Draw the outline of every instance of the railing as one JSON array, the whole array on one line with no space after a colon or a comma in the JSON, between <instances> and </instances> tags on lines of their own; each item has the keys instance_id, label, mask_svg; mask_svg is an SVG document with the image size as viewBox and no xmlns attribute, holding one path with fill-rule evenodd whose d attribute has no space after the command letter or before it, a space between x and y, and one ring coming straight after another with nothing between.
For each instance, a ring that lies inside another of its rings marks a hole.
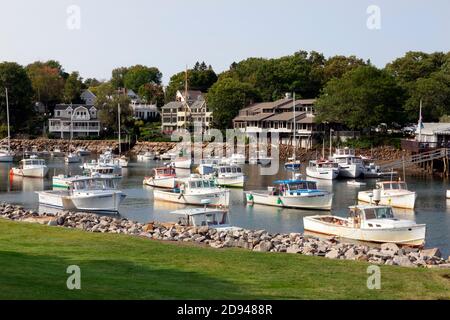
<instances>
[{"instance_id":1,"label":"railing","mask_svg":"<svg viewBox=\"0 0 450 320\"><path fill-rule=\"evenodd\" d=\"M440 148L442 149L437 149L417 154L412 155L400 160L396 160L380 165L383 170L390 169L395 169L400 168L404 166L407 167L412 165L419 164L425 162L444 158L446 157L450 157L450 149L446 148Z\"/></svg>"}]
</instances>

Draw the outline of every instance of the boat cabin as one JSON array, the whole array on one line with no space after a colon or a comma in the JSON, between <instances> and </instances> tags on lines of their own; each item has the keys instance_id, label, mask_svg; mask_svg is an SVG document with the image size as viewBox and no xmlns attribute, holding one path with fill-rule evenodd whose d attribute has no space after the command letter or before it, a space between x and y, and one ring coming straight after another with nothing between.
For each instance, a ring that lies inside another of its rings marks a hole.
<instances>
[{"instance_id":1,"label":"boat cabin","mask_svg":"<svg viewBox=\"0 0 450 320\"><path fill-rule=\"evenodd\" d=\"M220 174L241 174L242 172L242 168L238 166L232 165L228 166L221 166L217 167L217 173Z\"/></svg>"},{"instance_id":2,"label":"boat cabin","mask_svg":"<svg viewBox=\"0 0 450 320\"><path fill-rule=\"evenodd\" d=\"M20 162L20 167L22 168L28 166L44 166L45 164L45 160L41 159L34 158L30 158L28 159L22 159Z\"/></svg>"},{"instance_id":3,"label":"boat cabin","mask_svg":"<svg viewBox=\"0 0 450 320\"><path fill-rule=\"evenodd\" d=\"M337 162L331 161L322 161L318 160L320 161L310 161L309 165L310 167L323 168L339 168L339 164Z\"/></svg>"},{"instance_id":4,"label":"boat cabin","mask_svg":"<svg viewBox=\"0 0 450 320\"><path fill-rule=\"evenodd\" d=\"M180 216L179 224L186 226L194 226L196 227L207 226L211 228L225 228L230 227L228 219L228 215L227 211L214 209L204 208L196 208L192 209L177 210L170 213L172 213Z\"/></svg>"},{"instance_id":5,"label":"boat cabin","mask_svg":"<svg viewBox=\"0 0 450 320\"><path fill-rule=\"evenodd\" d=\"M117 188L117 181L111 178L93 177L92 178L86 177L71 180L69 185L69 189L75 191L101 190L108 190Z\"/></svg>"},{"instance_id":6,"label":"boat cabin","mask_svg":"<svg viewBox=\"0 0 450 320\"><path fill-rule=\"evenodd\" d=\"M377 189L388 190L407 190L407 186L406 182L402 181L382 181L376 183L376 187Z\"/></svg>"},{"instance_id":7,"label":"boat cabin","mask_svg":"<svg viewBox=\"0 0 450 320\"><path fill-rule=\"evenodd\" d=\"M382 227L379 221L374 220L387 219L395 219L392 207L388 206L351 206L349 213L349 222L356 226L361 225L370 228ZM373 220L373 223L370 221Z\"/></svg>"},{"instance_id":8,"label":"boat cabin","mask_svg":"<svg viewBox=\"0 0 450 320\"><path fill-rule=\"evenodd\" d=\"M315 181L301 180L280 180L274 181L275 187L269 187L269 191L270 191L272 195L294 195L300 193L306 193L318 191L317 188L317 184Z\"/></svg>"},{"instance_id":9,"label":"boat cabin","mask_svg":"<svg viewBox=\"0 0 450 320\"><path fill-rule=\"evenodd\" d=\"M155 178L156 177L175 177L176 173L175 168L171 167L158 167L160 168L155 168L153 169Z\"/></svg>"}]
</instances>

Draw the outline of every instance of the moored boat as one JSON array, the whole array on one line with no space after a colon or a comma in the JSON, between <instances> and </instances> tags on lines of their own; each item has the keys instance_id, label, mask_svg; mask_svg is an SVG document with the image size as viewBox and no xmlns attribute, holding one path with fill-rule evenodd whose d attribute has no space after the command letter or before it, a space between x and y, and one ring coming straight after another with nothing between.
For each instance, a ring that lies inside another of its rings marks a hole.
<instances>
[{"instance_id":1,"label":"moored boat","mask_svg":"<svg viewBox=\"0 0 450 320\"><path fill-rule=\"evenodd\" d=\"M144 177L143 184L146 185L159 188L175 188L176 182L175 183L176 177L176 173L174 168L172 167L161 167L157 168L153 168L153 175L148 177Z\"/></svg>"},{"instance_id":2,"label":"moored boat","mask_svg":"<svg viewBox=\"0 0 450 320\"><path fill-rule=\"evenodd\" d=\"M83 147L79 147L76 151L77 154L82 157L83 156L88 156L90 155L90 151Z\"/></svg>"},{"instance_id":3,"label":"moored boat","mask_svg":"<svg viewBox=\"0 0 450 320\"><path fill-rule=\"evenodd\" d=\"M421 246L425 243L426 224L417 224L413 221L395 219L391 206L363 205L350 207L348 218L330 215L326 215L308 216L303 218L304 230L321 234L332 235L355 240L382 243L394 243L404 245L417 246Z\"/></svg>"},{"instance_id":4,"label":"moored boat","mask_svg":"<svg viewBox=\"0 0 450 320\"><path fill-rule=\"evenodd\" d=\"M186 204L201 205L206 198L211 202L209 204L213 206L229 206L229 190L218 187L213 180L196 175L192 175L187 178L181 178L176 180L176 187L170 190L166 190L156 189L153 191L155 200L160 200L178 203Z\"/></svg>"},{"instance_id":5,"label":"moored boat","mask_svg":"<svg viewBox=\"0 0 450 320\"><path fill-rule=\"evenodd\" d=\"M216 183L220 186L239 188L244 188L245 177L241 167L234 165L220 165L215 168Z\"/></svg>"},{"instance_id":6,"label":"moored boat","mask_svg":"<svg viewBox=\"0 0 450 320\"><path fill-rule=\"evenodd\" d=\"M140 161L148 161L153 160L157 157L156 156L153 152L147 151L144 152L137 155L137 160Z\"/></svg>"},{"instance_id":7,"label":"moored boat","mask_svg":"<svg viewBox=\"0 0 450 320\"><path fill-rule=\"evenodd\" d=\"M374 201L378 202L382 205L389 205L395 207L409 209L414 209L415 205L416 196L416 192L408 190L406 182L400 181L381 181L376 184L377 189L373 190L362 191L358 192L358 200L361 201L370 203Z\"/></svg>"},{"instance_id":8,"label":"moored boat","mask_svg":"<svg viewBox=\"0 0 450 320\"><path fill-rule=\"evenodd\" d=\"M118 212L120 204L125 199L125 194L121 191L117 189L117 185L114 179L97 177L76 177L71 180L67 190L50 190L37 192L39 199L39 204L41 205L59 208L66 210L97 212Z\"/></svg>"},{"instance_id":9,"label":"moored boat","mask_svg":"<svg viewBox=\"0 0 450 320\"><path fill-rule=\"evenodd\" d=\"M42 178L46 176L48 172L48 168L45 163L45 160L36 157L32 157L28 159L22 159L19 164L19 167L15 167L10 169L10 174L15 175L26 177Z\"/></svg>"},{"instance_id":10,"label":"moored boat","mask_svg":"<svg viewBox=\"0 0 450 320\"><path fill-rule=\"evenodd\" d=\"M339 167L339 177L348 178L357 178L363 173L364 169L363 160L359 157L355 156L355 149L345 148L341 149L337 149L335 153L332 157L332 160L338 163Z\"/></svg>"},{"instance_id":11,"label":"moored boat","mask_svg":"<svg viewBox=\"0 0 450 320\"><path fill-rule=\"evenodd\" d=\"M65 158L65 163L77 163L81 162L81 160L80 156L76 153L70 152Z\"/></svg>"},{"instance_id":12,"label":"moored boat","mask_svg":"<svg viewBox=\"0 0 450 320\"><path fill-rule=\"evenodd\" d=\"M333 180L337 178L339 174L339 164L333 161L323 160L314 160L309 162L308 166L306 168L306 172L307 176L313 177L313 178L329 180Z\"/></svg>"},{"instance_id":13,"label":"moored boat","mask_svg":"<svg viewBox=\"0 0 450 320\"><path fill-rule=\"evenodd\" d=\"M295 179L290 180L279 180L274 182L274 186L268 187L268 190L257 191L249 191L245 192L246 196L247 204L259 204L287 208L309 209L318 210L331 210L333 194L327 191L317 189L317 183L314 181Z\"/></svg>"}]
</instances>

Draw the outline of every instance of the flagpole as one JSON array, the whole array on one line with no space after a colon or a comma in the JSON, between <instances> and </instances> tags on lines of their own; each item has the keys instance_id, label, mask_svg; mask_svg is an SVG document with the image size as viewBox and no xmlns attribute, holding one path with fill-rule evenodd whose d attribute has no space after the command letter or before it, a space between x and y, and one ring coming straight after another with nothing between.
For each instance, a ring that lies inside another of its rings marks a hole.
<instances>
[{"instance_id":1,"label":"flagpole","mask_svg":"<svg viewBox=\"0 0 450 320\"><path fill-rule=\"evenodd\" d=\"M421 141L421 137L422 121L422 99L420 99L420 103L419 120L419 144Z\"/></svg>"}]
</instances>

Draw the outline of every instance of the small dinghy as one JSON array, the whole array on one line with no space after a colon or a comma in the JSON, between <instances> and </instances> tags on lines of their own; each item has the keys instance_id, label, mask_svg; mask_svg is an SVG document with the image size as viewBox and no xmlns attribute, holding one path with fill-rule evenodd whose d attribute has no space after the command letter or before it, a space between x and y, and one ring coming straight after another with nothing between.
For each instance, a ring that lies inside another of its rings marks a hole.
<instances>
[{"instance_id":1,"label":"small dinghy","mask_svg":"<svg viewBox=\"0 0 450 320\"><path fill-rule=\"evenodd\" d=\"M353 186L365 186L366 184L367 183L363 182L353 180L351 181L347 181L347 184Z\"/></svg>"}]
</instances>

